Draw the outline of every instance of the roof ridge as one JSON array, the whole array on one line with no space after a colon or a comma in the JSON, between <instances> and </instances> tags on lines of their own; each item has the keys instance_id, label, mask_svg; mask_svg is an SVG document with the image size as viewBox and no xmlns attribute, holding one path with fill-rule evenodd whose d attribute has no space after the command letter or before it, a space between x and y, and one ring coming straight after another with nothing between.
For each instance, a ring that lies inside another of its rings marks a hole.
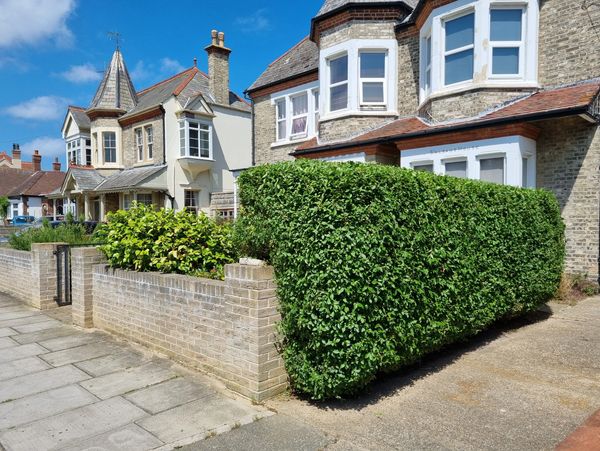
<instances>
[{"instance_id":1,"label":"roof ridge","mask_svg":"<svg viewBox=\"0 0 600 451\"><path fill-rule=\"evenodd\" d=\"M170 77L166 79L156 83L153 85L138 92L138 95L143 95L147 93L149 91L155 89L160 86L168 82L173 80L178 77L181 76L186 73L195 69L198 70L196 67L191 67Z\"/></svg>"},{"instance_id":2,"label":"roof ridge","mask_svg":"<svg viewBox=\"0 0 600 451\"><path fill-rule=\"evenodd\" d=\"M174 96L178 96L188 85L195 77L200 71L195 67L193 67L192 70L185 80L183 80L173 91Z\"/></svg>"},{"instance_id":3,"label":"roof ridge","mask_svg":"<svg viewBox=\"0 0 600 451\"><path fill-rule=\"evenodd\" d=\"M78 110L84 112L87 110L83 107L81 107L73 105L69 105L68 108L70 111L71 109Z\"/></svg>"}]
</instances>

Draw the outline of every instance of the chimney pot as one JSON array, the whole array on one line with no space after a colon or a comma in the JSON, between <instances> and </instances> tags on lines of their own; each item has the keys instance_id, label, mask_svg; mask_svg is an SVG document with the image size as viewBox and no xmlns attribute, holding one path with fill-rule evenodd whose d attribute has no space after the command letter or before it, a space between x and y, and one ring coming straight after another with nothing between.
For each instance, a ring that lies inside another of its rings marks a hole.
<instances>
[{"instance_id":1,"label":"chimney pot","mask_svg":"<svg viewBox=\"0 0 600 451\"><path fill-rule=\"evenodd\" d=\"M212 45L218 45L218 34L217 30L212 30L211 33L212 41Z\"/></svg>"},{"instance_id":2,"label":"chimney pot","mask_svg":"<svg viewBox=\"0 0 600 451\"><path fill-rule=\"evenodd\" d=\"M12 157L12 163L15 168L20 169L21 169L22 165L21 164L21 152L18 144L13 144Z\"/></svg>"},{"instance_id":3,"label":"chimney pot","mask_svg":"<svg viewBox=\"0 0 600 451\"><path fill-rule=\"evenodd\" d=\"M38 150L35 150L33 155L32 158L33 169L35 172L40 171L41 171L41 162L42 158Z\"/></svg>"},{"instance_id":4,"label":"chimney pot","mask_svg":"<svg viewBox=\"0 0 600 451\"><path fill-rule=\"evenodd\" d=\"M61 164L58 158L58 156L53 163L53 170L59 172L61 169Z\"/></svg>"},{"instance_id":5,"label":"chimney pot","mask_svg":"<svg viewBox=\"0 0 600 451\"><path fill-rule=\"evenodd\" d=\"M218 32L218 45L221 47L225 47L225 34L224 32L220 32L219 34Z\"/></svg>"}]
</instances>

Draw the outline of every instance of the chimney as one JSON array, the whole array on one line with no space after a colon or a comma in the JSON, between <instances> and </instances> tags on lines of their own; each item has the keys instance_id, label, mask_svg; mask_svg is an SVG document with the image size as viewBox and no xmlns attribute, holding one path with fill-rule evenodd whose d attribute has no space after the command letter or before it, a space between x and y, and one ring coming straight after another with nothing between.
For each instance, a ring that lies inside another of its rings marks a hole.
<instances>
[{"instance_id":1,"label":"chimney","mask_svg":"<svg viewBox=\"0 0 600 451\"><path fill-rule=\"evenodd\" d=\"M21 169L22 165L21 164L21 154L20 145L18 144L13 144L12 157L12 162L13 166L17 169Z\"/></svg>"},{"instance_id":2,"label":"chimney","mask_svg":"<svg viewBox=\"0 0 600 451\"><path fill-rule=\"evenodd\" d=\"M41 162L42 158L38 150L35 150L33 155L32 158L33 169L35 172L40 171L41 171Z\"/></svg>"},{"instance_id":3,"label":"chimney","mask_svg":"<svg viewBox=\"0 0 600 451\"><path fill-rule=\"evenodd\" d=\"M229 105L229 92L230 76L229 61L231 50L225 47L225 34L212 29L211 36L211 44L205 49L208 54L208 66L209 84L210 90L214 96L217 103L227 105Z\"/></svg>"},{"instance_id":4,"label":"chimney","mask_svg":"<svg viewBox=\"0 0 600 451\"><path fill-rule=\"evenodd\" d=\"M57 156L56 158L52 165L53 167L53 171L60 172L61 170L61 164Z\"/></svg>"}]
</instances>

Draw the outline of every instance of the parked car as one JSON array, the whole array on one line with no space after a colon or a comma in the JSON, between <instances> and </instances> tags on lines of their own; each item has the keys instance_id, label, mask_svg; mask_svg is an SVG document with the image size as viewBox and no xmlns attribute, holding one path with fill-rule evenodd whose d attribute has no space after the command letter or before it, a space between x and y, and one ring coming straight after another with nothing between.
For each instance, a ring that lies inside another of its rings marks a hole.
<instances>
[{"instance_id":1,"label":"parked car","mask_svg":"<svg viewBox=\"0 0 600 451\"><path fill-rule=\"evenodd\" d=\"M31 216L26 216L22 215L24 216L15 216L12 220L12 225L17 226L21 226L30 224L34 223L35 219L35 217Z\"/></svg>"}]
</instances>

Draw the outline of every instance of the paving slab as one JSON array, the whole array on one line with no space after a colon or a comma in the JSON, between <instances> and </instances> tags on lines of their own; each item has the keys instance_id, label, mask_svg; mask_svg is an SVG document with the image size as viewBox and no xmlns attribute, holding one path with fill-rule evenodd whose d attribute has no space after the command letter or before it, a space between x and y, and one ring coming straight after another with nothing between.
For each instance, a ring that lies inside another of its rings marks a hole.
<instances>
[{"instance_id":1,"label":"paving slab","mask_svg":"<svg viewBox=\"0 0 600 451\"><path fill-rule=\"evenodd\" d=\"M76 366L91 375L96 377L128 369L136 366L140 366L148 362L152 358L143 354L130 350L124 349L116 353L75 363Z\"/></svg>"},{"instance_id":2,"label":"paving slab","mask_svg":"<svg viewBox=\"0 0 600 451\"><path fill-rule=\"evenodd\" d=\"M18 321L22 321L22 324L11 326L20 333L26 333L35 332L47 329L55 328L63 324L59 321L50 319L44 316L39 316L43 320L38 322L28 321L28 318L19 318Z\"/></svg>"},{"instance_id":3,"label":"paving slab","mask_svg":"<svg viewBox=\"0 0 600 451\"><path fill-rule=\"evenodd\" d=\"M51 339L56 338L74 335L83 334L72 327L61 326L59 327L55 327L35 332L25 333L19 334L15 336L16 332L11 333L12 339L22 344L34 343L35 342L40 342Z\"/></svg>"},{"instance_id":4,"label":"paving slab","mask_svg":"<svg viewBox=\"0 0 600 451\"><path fill-rule=\"evenodd\" d=\"M0 430L6 429L21 425L45 418L80 407L97 402L97 398L82 388L77 385L70 385L56 389L47 391L13 401L7 402L0 404Z\"/></svg>"},{"instance_id":5,"label":"paving slab","mask_svg":"<svg viewBox=\"0 0 600 451\"><path fill-rule=\"evenodd\" d=\"M49 352L44 348L37 344L33 343L33 344L20 345L5 349L0 352L0 363L7 362L20 359L27 357L43 354Z\"/></svg>"},{"instance_id":6,"label":"paving slab","mask_svg":"<svg viewBox=\"0 0 600 451\"><path fill-rule=\"evenodd\" d=\"M100 398L105 399L124 394L162 382L173 378L177 376L169 367L165 362L150 362L145 365L87 380L81 384L84 388Z\"/></svg>"},{"instance_id":7,"label":"paving slab","mask_svg":"<svg viewBox=\"0 0 600 451\"><path fill-rule=\"evenodd\" d=\"M9 337L0 337L0 349L3 349L13 347L19 345L19 343L18 343Z\"/></svg>"},{"instance_id":8,"label":"paving slab","mask_svg":"<svg viewBox=\"0 0 600 451\"><path fill-rule=\"evenodd\" d=\"M23 317L39 316L41 313L38 311L30 311L24 310L26 311L21 311L3 312L5 313L0 312L0 321L16 319L25 318Z\"/></svg>"},{"instance_id":9,"label":"paving slab","mask_svg":"<svg viewBox=\"0 0 600 451\"><path fill-rule=\"evenodd\" d=\"M125 398L152 414L156 414L201 398L216 394L216 392L206 385L197 383L187 378L180 377L134 392L125 396Z\"/></svg>"},{"instance_id":10,"label":"paving slab","mask_svg":"<svg viewBox=\"0 0 600 451\"><path fill-rule=\"evenodd\" d=\"M42 451L65 447L127 425L145 416L145 412L124 399L120 397L116 397L38 421L0 433L0 441L8 451Z\"/></svg>"},{"instance_id":11,"label":"paving slab","mask_svg":"<svg viewBox=\"0 0 600 451\"><path fill-rule=\"evenodd\" d=\"M0 363L0 381L10 379L32 373L40 372L47 369L51 368L51 366L37 357L31 357L23 359L10 361L11 362Z\"/></svg>"},{"instance_id":12,"label":"paving slab","mask_svg":"<svg viewBox=\"0 0 600 451\"><path fill-rule=\"evenodd\" d=\"M7 327L5 328L1 328L0 331L0 337L5 337L17 334L17 332L13 329Z\"/></svg>"},{"instance_id":13,"label":"paving slab","mask_svg":"<svg viewBox=\"0 0 600 451\"><path fill-rule=\"evenodd\" d=\"M121 347L115 343L107 342L101 342L99 343L93 343L77 347L49 353L42 356L44 360L54 366L60 366L75 363L94 358L111 354L118 351Z\"/></svg>"},{"instance_id":14,"label":"paving slab","mask_svg":"<svg viewBox=\"0 0 600 451\"><path fill-rule=\"evenodd\" d=\"M50 321L54 321L56 320L51 320L47 317L43 315L28 317L9 320L4 320L0 321L0 328L10 327L13 328L17 326L28 325L40 323L44 322L45 323ZM56 321L55 326L60 325L60 322Z\"/></svg>"},{"instance_id":15,"label":"paving slab","mask_svg":"<svg viewBox=\"0 0 600 451\"><path fill-rule=\"evenodd\" d=\"M88 379L90 376L78 369L72 366L64 366L59 368L55 368L14 378L0 382L0 403L21 398L45 391L75 383Z\"/></svg>"},{"instance_id":16,"label":"paving slab","mask_svg":"<svg viewBox=\"0 0 600 451\"><path fill-rule=\"evenodd\" d=\"M82 442L61 449L61 451L137 451L154 449L165 444L145 430L134 424L131 424L126 427L111 431L91 438L87 438Z\"/></svg>"},{"instance_id":17,"label":"paving slab","mask_svg":"<svg viewBox=\"0 0 600 451\"><path fill-rule=\"evenodd\" d=\"M58 351L76 347L92 343L106 342L107 335L99 333L80 333L76 334L72 334L68 336L53 338L47 340L39 341L39 344L50 351Z\"/></svg>"},{"instance_id":18,"label":"paving slab","mask_svg":"<svg viewBox=\"0 0 600 451\"><path fill-rule=\"evenodd\" d=\"M250 423L260 416L260 412L248 405L218 395L208 397L192 402L144 419L136 423L166 443L176 442L187 437L203 434L224 426Z\"/></svg>"},{"instance_id":19,"label":"paving slab","mask_svg":"<svg viewBox=\"0 0 600 451\"><path fill-rule=\"evenodd\" d=\"M15 312L23 312L28 311L39 312L39 310L33 308L22 304L16 304L12 305L9 305L1 307L0 308L0 313Z\"/></svg>"}]
</instances>

